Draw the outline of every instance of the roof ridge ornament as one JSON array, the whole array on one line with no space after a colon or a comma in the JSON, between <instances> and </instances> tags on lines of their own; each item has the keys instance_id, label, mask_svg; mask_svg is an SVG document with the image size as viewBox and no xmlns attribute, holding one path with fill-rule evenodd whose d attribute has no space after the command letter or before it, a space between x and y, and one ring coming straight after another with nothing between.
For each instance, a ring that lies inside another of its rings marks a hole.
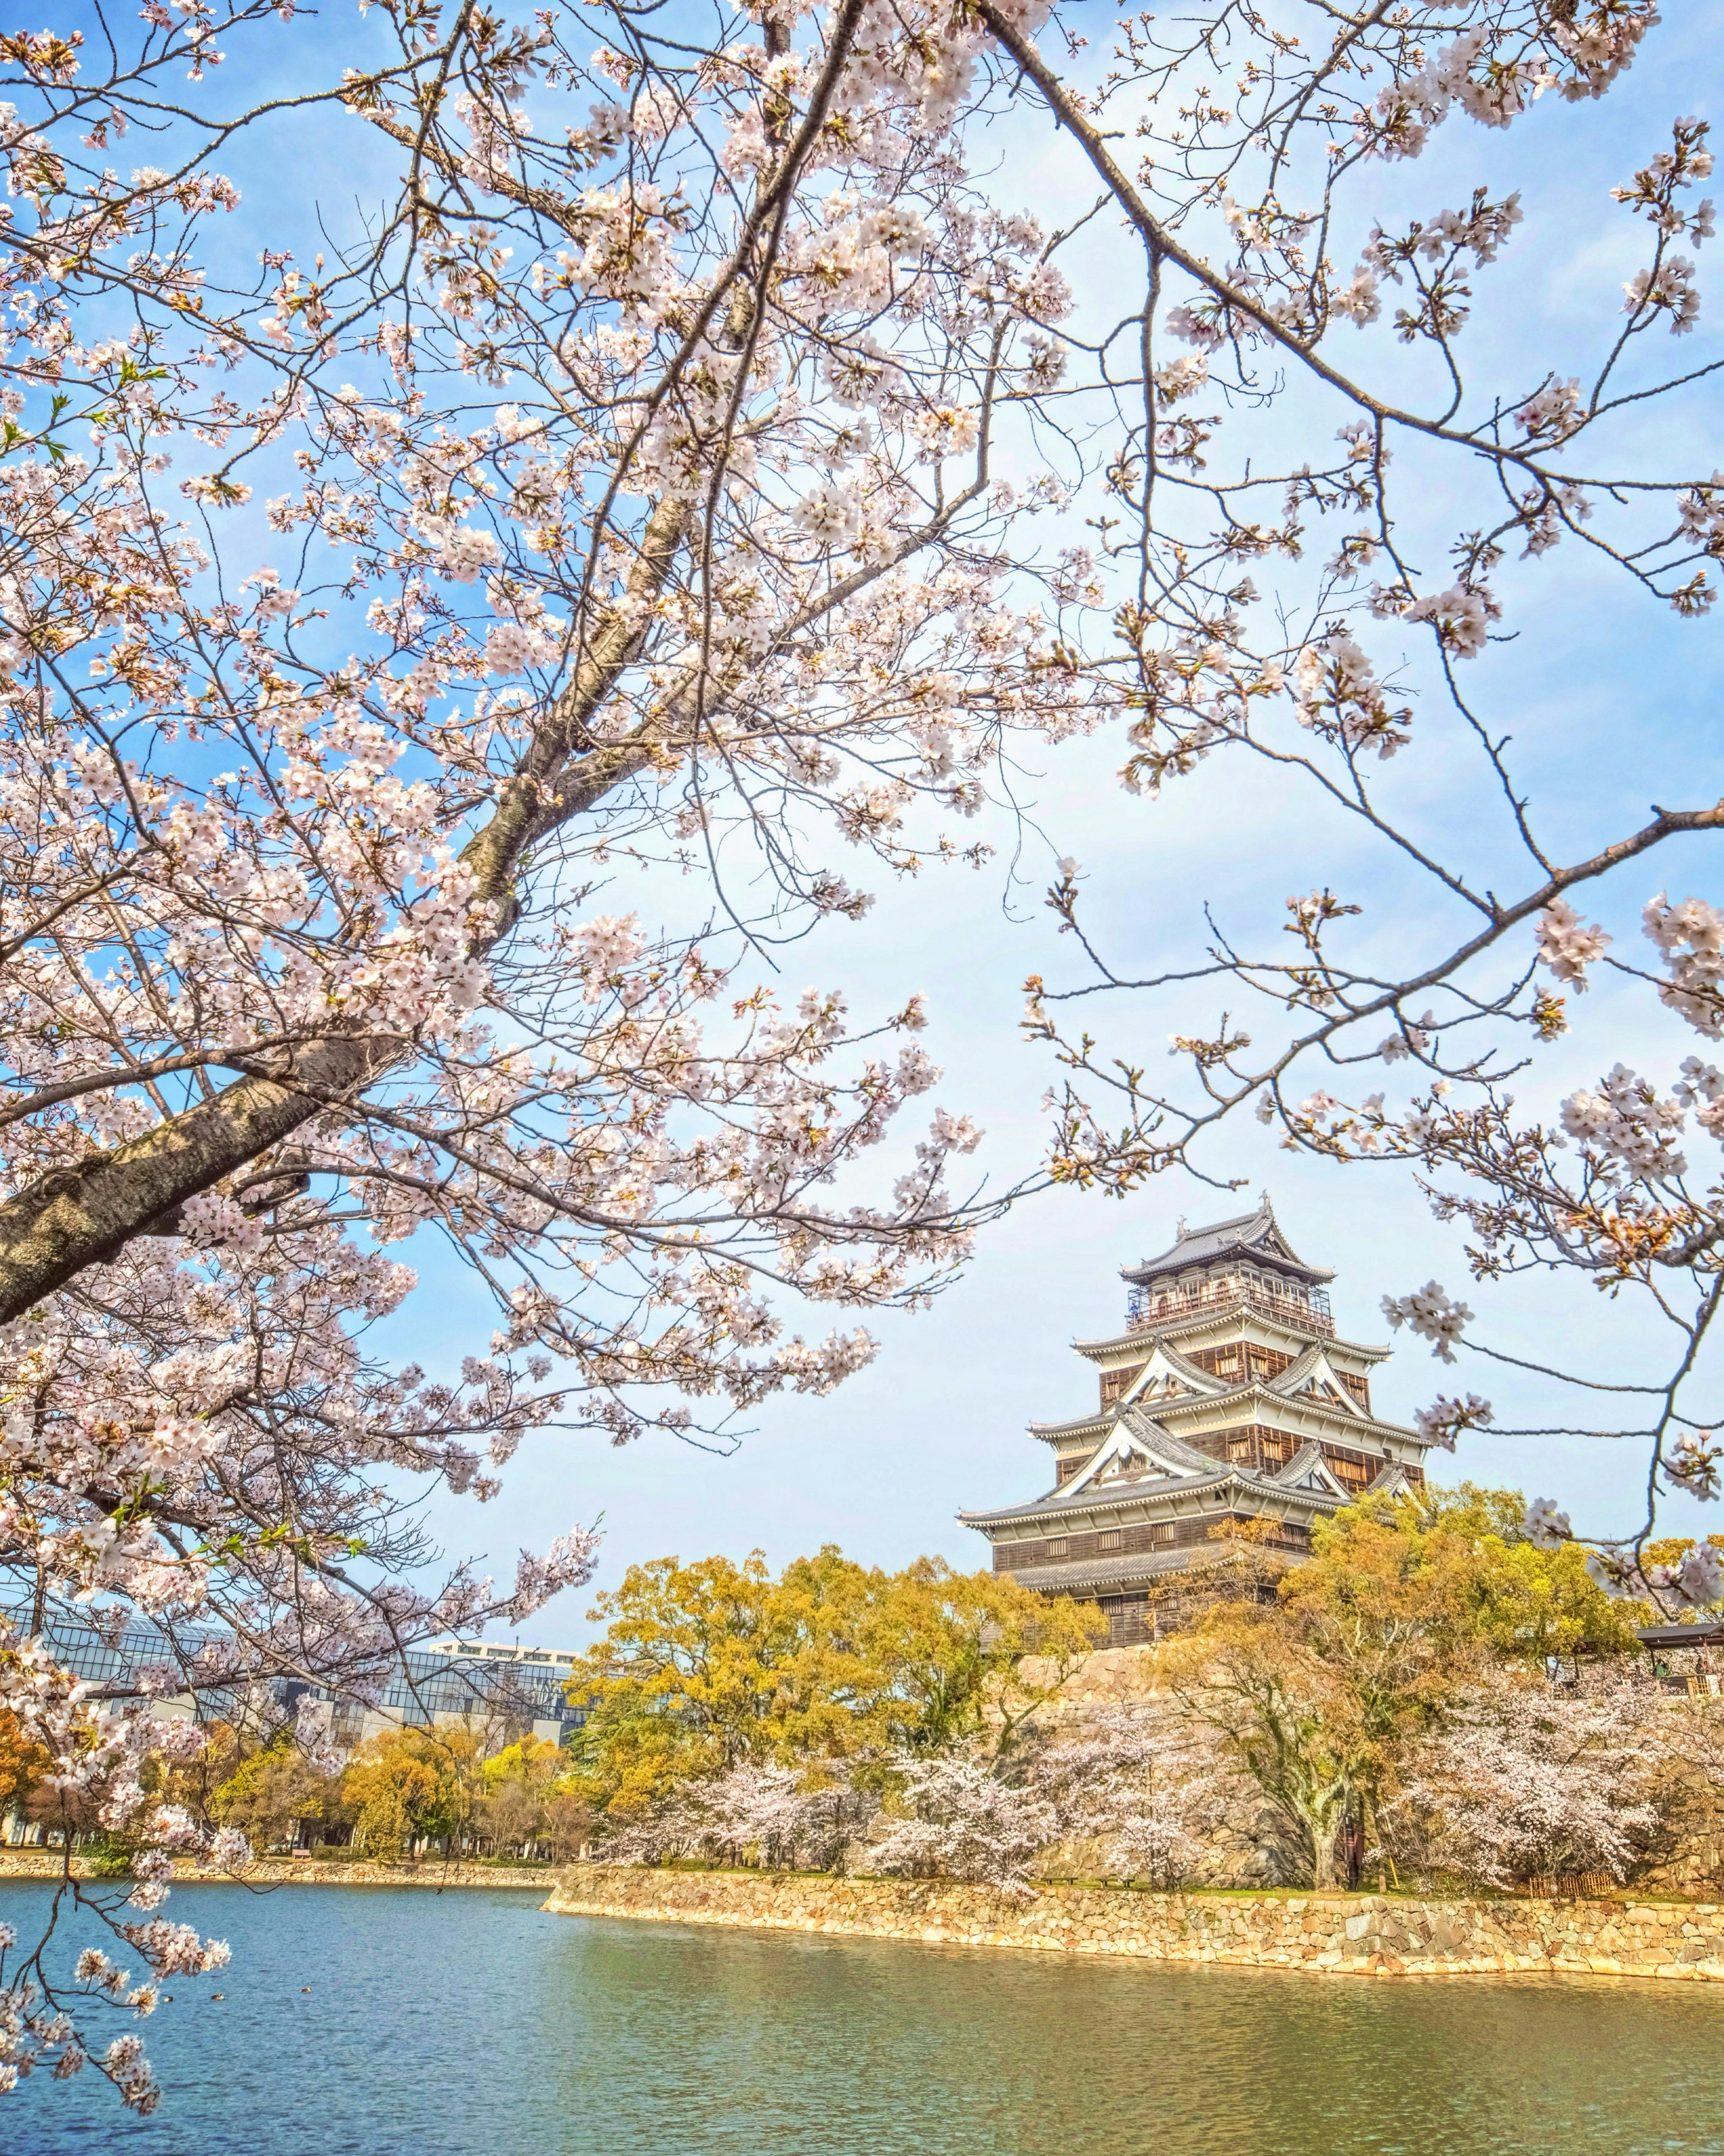
<instances>
[{"instance_id":1,"label":"roof ridge ornament","mask_svg":"<svg viewBox=\"0 0 1724 2156\"><path fill-rule=\"evenodd\" d=\"M1364 1375L1388 1351L1337 1338L1325 1285L1333 1274L1298 1255L1279 1226L1266 1187L1252 1211L1193 1224L1181 1214L1174 1245L1122 1272L1131 1290L1126 1332L1073 1345L1100 1370L1100 1411L1067 1422L1030 1426L1059 1455L1054 1488L1018 1506L958 1516L992 1543L994 1567L1032 1591L1096 1601L1108 1617L1112 1644L1129 1647L1186 1622L1203 1599L1211 1537L1249 1521L1288 1563L1310 1554L1313 1531L1371 1487L1379 1491L1421 1487L1429 1439L1374 1412Z\"/></svg>"},{"instance_id":2,"label":"roof ridge ornament","mask_svg":"<svg viewBox=\"0 0 1724 2156\"><path fill-rule=\"evenodd\" d=\"M1255 1211L1193 1226L1186 1215L1178 1216L1174 1244L1161 1252L1122 1270L1122 1276L1130 1285L1144 1286L1170 1274L1207 1267L1213 1269L1266 1259L1272 1267L1289 1272L1306 1290L1326 1284L1335 1277L1330 1268L1309 1263L1296 1255L1281 1229L1265 1188Z\"/></svg>"}]
</instances>

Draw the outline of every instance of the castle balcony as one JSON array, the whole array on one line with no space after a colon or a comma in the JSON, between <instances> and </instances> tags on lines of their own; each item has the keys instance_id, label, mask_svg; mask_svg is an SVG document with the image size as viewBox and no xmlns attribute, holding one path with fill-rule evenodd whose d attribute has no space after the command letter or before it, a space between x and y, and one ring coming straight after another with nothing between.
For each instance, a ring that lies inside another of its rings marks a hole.
<instances>
[{"instance_id":1,"label":"castle balcony","mask_svg":"<svg viewBox=\"0 0 1724 2156\"><path fill-rule=\"evenodd\" d=\"M1241 1303L1264 1314L1331 1337L1336 1333L1328 1295L1322 1288L1272 1290L1261 1281L1234 1280L1132 1289L1127 1300L1127 1331L1155 1330L1208 1309Z\"/></svg>"}]
</instances>

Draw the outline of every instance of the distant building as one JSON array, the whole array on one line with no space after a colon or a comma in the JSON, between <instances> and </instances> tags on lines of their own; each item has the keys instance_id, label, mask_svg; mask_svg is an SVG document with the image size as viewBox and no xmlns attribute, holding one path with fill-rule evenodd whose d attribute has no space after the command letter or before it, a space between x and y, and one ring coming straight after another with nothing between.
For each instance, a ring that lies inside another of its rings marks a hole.
<instances>
[{"instance_id":1,"label":"distant building","mask_svg":"<svg viewBox=\"0 0 1724 2156\"><path fill-rule=\"evenodd\" d=\"M1311 1526L1363 1492L1422 1486L1427 1443L1413 1430L1380 1419L1371 1407L1370 1374L1391 1351L1337 1338L1326 1291L1333 1273L1299 1258L1278 1225L1266 1193L1255 1212L1179 1234L1168 1251L1121 1274L1130 1291L1124 1331L1073 1345L1099 1372L1098 1409L1071 1420L1029 1424L1029 1435L1053 1451L1056 1481L1046 1493L1021 1506L958 1515L993 1544L993 1566L1037 1591L1096 1600L1110 1617L1115 1644L1134 1644L1164 1628L1179 1575L1213 1557L1220 1535L1252 1522L1270 1546L1297 1557L1310 1551Z\"/></svg>"},{"instance_id":2,"label":"distant building","mask_svg":"<svg viewBox=\"0 0 1724 2156\"><path fill-rule=\"evenodd\" d=\"M1724 1624L1696 1614L1687 1621L1655 1623L1638 1629L1638 1637L1647 1650L1654 1675L1665 1689L1717 1697L1724 1686Z\"/></svg>"},{"instance_id":3,"label":"distant building","mask_svg":"<svg viewBox=\"0 0 1724 2156\"><path fill-rule=\"evenodd\" d=\"M561 1743L585 1721L585 1707L571 1704L563 1691L575 1660L572 1652L454 1641L407 1650L381 1669L363 1697L277 1676L262 1686L279 1711L297 1712L305 1699L323 1709L316 1717L339 1749L347 1750L387 1728L459 1724L482 1728L502 1741L526 1732ZM45 1623L46 1642L57 1661L75 1676L119 1697L137 1694L144 1672L169 1668L177 1681L154 1701L157 1714L202 1712L211 1718L241 1714L249 1687L228 1635L213 1629L170 1636L146 1621L112 1610L93 1610L87 1619L54 1611ZM30 1613L23 1608L6 1613L21 1633L29 1630Z\"/></svg>"}]
</instances>

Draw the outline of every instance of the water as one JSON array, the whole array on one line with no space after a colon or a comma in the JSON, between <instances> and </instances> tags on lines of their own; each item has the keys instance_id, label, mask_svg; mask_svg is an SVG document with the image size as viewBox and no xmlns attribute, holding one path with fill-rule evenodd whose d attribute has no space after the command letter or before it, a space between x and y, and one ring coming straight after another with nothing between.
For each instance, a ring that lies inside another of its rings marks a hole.
<instances>
[{"instance_id":1,"label":"water","mask_svg":"<svg viewBox=\"0 0 1724 2156\"><path fill-rule=\"evenodd\" d=\"M167 2094L155 2118L130 2119L94 2075L58 2087L37 2076L0 2104L6 2156L1643 2156L1724 2151L1724 1989L1565 1979L1384 1983L553 1917L517 1892L291 1888L264 1897L215 1885L176 1891L169 1912L232 1939L235 1964L212 1986L188 1984L145 2029ZM0 1882L0 1918L23 1927L44 1903L40 1887Z\"/></svg>"}]
</instances>

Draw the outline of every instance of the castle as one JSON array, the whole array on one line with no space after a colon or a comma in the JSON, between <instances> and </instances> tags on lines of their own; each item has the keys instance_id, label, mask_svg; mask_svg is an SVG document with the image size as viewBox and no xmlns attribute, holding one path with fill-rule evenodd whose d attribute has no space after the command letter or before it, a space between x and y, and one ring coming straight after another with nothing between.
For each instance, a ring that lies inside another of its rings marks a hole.
<instances>
[{"instance_id":1,"label":"castle","mask_svg":"<svg viewBox=\"0 0 1724 2156\"><path fill-rule=\"evenodd\" d=\"M1280 1228L1266 1193L1255 1212L1179 1234L1169 1250L1121 1274L1130 1290L1125 1331L1073 1345L1099 1372L1099 1406L1075 1419L1030 1424L1030 1435L1054 1454L1055 1485L1029 1503L958 1516L993 1544L993 1566L1035 1590L1099 1602L1119 1645L1152 1638L1178 1605L1178 1575L1213 1560L1219 1537L1253 1522L1255 1537L1295 1557L1310 1551L1311 1527L1362 1493L1422 1486L1427 1442L1414 1430L1380 1419L1371 1407L1371 1373L1391 1351L1337 1338L1326 1288L1334 1275L1296 1256Z\"/></svg>"}]
</instances>

